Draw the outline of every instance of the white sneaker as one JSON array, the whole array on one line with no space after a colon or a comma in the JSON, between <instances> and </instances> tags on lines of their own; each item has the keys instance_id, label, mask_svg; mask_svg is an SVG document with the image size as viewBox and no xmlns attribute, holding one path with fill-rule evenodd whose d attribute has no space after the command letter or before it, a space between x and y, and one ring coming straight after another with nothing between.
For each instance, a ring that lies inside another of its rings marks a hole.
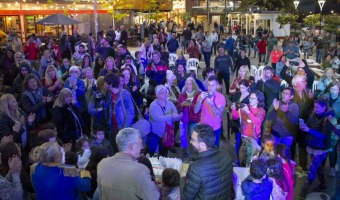
<instances>
[{"instance_id":1,"label":"white sneaker","mask_svg":"<svg viewBox=\"0 0 340 200\"><path fill-rule=\"evenodd\" d=\"M329 176L334 177L336 176L336 173L334 168L330 168L329 175Z\"/></svg>"}]
</instances>

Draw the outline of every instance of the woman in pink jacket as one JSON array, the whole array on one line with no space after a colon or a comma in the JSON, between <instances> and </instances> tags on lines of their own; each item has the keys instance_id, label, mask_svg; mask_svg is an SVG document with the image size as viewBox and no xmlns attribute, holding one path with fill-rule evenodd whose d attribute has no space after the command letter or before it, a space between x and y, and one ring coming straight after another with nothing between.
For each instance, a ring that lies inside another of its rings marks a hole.
<instances>
[{"instance_id":1,"label":"woman in pink jacket","mask_svg":"<svg viewBox=\"0 0 340 200\"><path fill-rule=\"evenodd\" d=\"M272 61L271 61L273 69L274 69L274 73L276 71L276 67L277 61L278 63L282 55L282 51L278 49L278 48L275 44L273 51L272 50L271 55Z\"/></svg>"},{"instance_id":2,"label":"woman in pink jacket","mask_svg":"<svg viewBox=\"0 0 340 200\"><path fill-rule=\"evenodd\" d=\"M251 93L249 99L249 104L240 104L236 105L234 102L231 106L232 112L232 119L240 119L240 131L242 138L242 143L239 154L239 162L241 166L246 166L250 164L251 157L259 150L259 145L261 141L261 127L266 115L264 99L264 94L260 91L256 90Z\"/></svg>"}]
</instances>

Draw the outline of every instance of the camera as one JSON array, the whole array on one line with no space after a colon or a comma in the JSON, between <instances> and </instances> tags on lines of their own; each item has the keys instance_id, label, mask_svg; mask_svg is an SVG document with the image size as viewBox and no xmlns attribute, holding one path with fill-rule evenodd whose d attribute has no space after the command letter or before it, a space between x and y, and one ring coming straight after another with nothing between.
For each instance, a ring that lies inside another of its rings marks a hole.
<instances>
[{"instance_id":1,"label":"camera","mask_svg":"<svg viewBox=\"0 0 340 200\"><path fill-rule=\"evenodd\" d=\"M295 61L289 61L289 64L292 66L299 66L299 62Z\"/></svg>"},{"instance_id":2,"label":"camera","mask_svg":"<svg viewBox=\"0 0 340 200\"><path fill-rule=\"evenodd\" d=\"M236 107L239 109L244 107L246 105L243 103L236 103Z\"/></svg>"}]
</instances>

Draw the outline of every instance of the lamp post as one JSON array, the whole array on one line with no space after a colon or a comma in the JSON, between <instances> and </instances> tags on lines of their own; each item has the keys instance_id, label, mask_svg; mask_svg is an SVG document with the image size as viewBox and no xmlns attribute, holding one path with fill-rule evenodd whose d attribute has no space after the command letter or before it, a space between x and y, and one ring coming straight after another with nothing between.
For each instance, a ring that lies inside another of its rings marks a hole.
<instances>
[{"instance_id":1,"label":"lamp post","mask_svg":"<svg viewBox=\"0 0 340 200\"><path fill-rule=\"evenodd\" d=\"M325 0L318 0L318 3L320 7L320 34L321 36L322 24L321 26L322 20L322 10L325 3Z\"/></svg>"},{"instance_id":2,"label":"lamp post","mask_svg":"<svg viewBox=\"0 0 340 200\"><path fill-rule=\"evenodd\" d=\"M300 2L297 0L293 2L296 10L297 10L298 6Z\"/></svg>"}]
</instances>

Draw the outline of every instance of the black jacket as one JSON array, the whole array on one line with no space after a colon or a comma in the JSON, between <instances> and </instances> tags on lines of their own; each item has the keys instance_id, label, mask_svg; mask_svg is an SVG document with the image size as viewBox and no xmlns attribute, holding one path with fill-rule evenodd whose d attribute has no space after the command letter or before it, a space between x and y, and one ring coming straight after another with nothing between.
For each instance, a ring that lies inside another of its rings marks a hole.
<instances>
[{"instance_id":1,"label":"black jacket","mask_svg":"<svg viewBox=\"0 0 340 200\"><path fill-rule=\"evenodd\" d=\"M79 138L81 136L82 130L84 126L83 121L79 113L79 110L76 105L72 104L70 105L65 105L62 107L55 106L53 109L53 114L52 121L56 126L58 134L58 137L64 142L69 142L70 140L74 140Z\"/></svg>"},{"instance_id":2,"label":"black jacket","mask_svg":"<svg viewBox=\"0 0 340 200\"><path fill-rule=\"evenodd\" d=\"M267 112L273 102L274 98L279 99L280 85L281 84L273 79L271 79L264 82L261 80L260 79L257 83L253 83L251 87L251 90L258 90L264 93L265 99L265 108Z\"/></svg>"},{"instance_id":3,"label":"black jacket","mask_svg":"<svg viewBox=\"0 0 340 200\"><path fill-rule=\"evenodd\" d=\"M303 67L304 71L305 69L307 80L307 88L312 89L314 80L315 77L313 73L308 67L308 66ZM290 69L285 65L284 65L280 73L280 75L284 81L285 80L288 83L290 87L294 87L292 85L292 82L293 76L287 74L287 70Z\"/></svg>"},{"instance_id":4,"label":"black jacket","mask_svg":"<svg viewBox=\"0 0 340 200\"><path fill-rule=\"evenodd\" d=\"M232 157L225 152L220 151L216 149L211 149L199 154L198 158L195 162L191 164L188 170L186 177L186 183L183 190L183 199L186 200L194 199L215 200L230 199L232 183L233 168Z\"/></svg>"},{"instance_id":5,"label":"black jacket","mask_svg":"<svg viewBox=\"0 0 340 200\"><path fill-rule=\"evenodd\" d=\"M334 111L330 110L329 111L324 113L320 115L318 115L314 113L310 116L306 124L310 129L308 133L307 134L307 138L306 140L308 147L318 150L327 150L331 148L331 133L333 130L335 134L339 134L338 131L335 126L332 125L328 119L329 114L327 113L333 113L334 116Z\"/></svg>"}]
</instances>

